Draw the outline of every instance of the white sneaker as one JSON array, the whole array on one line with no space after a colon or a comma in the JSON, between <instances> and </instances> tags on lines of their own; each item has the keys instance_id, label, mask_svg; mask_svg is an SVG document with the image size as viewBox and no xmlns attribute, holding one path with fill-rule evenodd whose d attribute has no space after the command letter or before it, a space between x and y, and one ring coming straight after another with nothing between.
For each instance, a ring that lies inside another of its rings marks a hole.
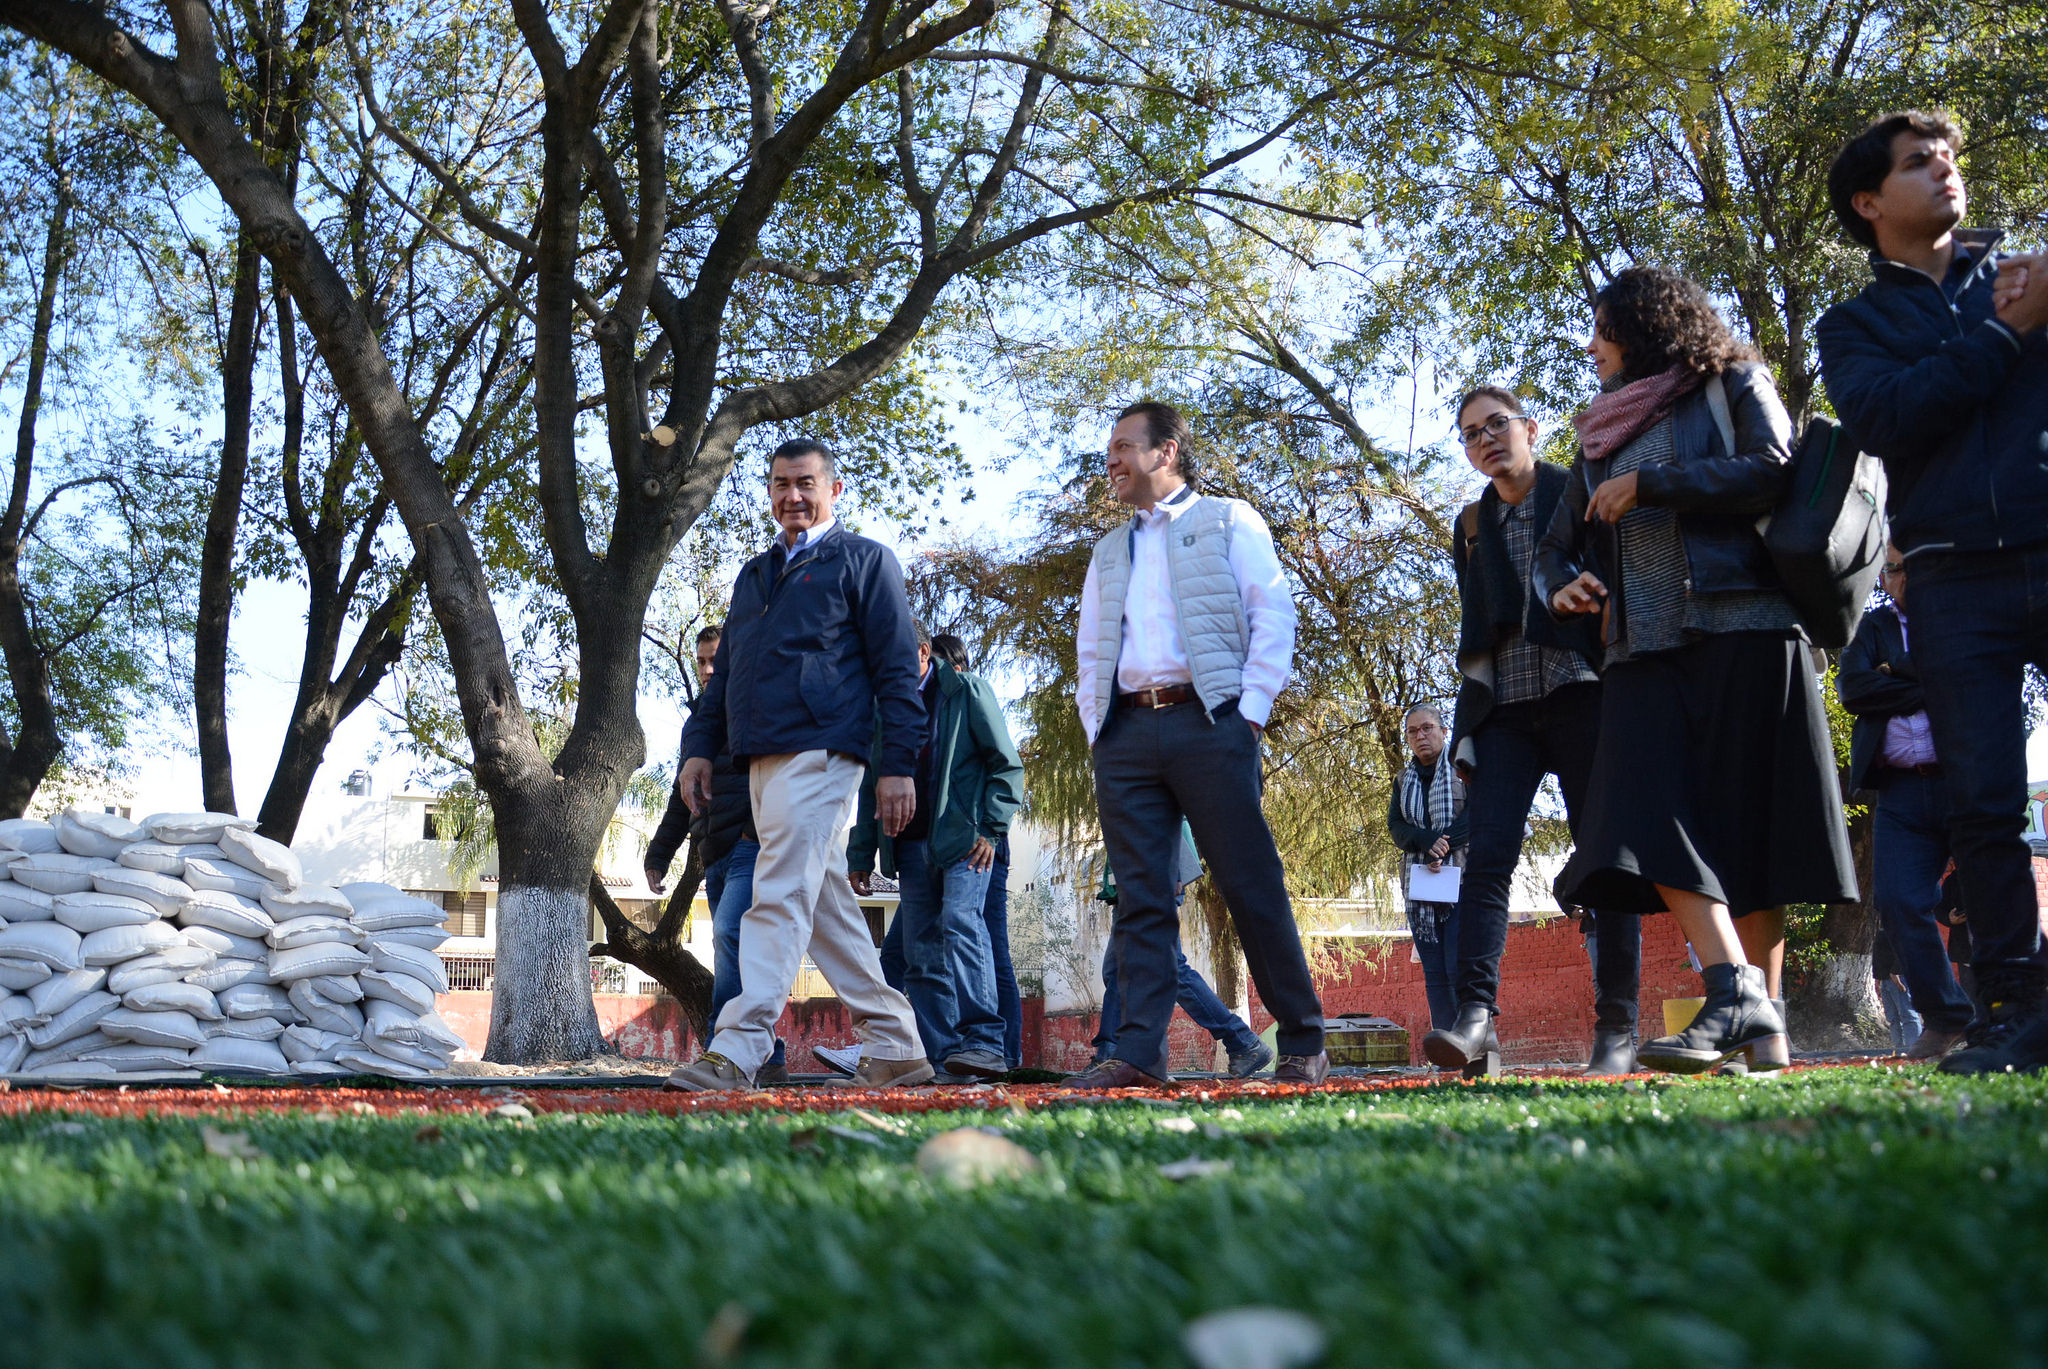
<instances>
[{"instance_id":1,"label":"white sneaker","mask_svg":"<svg viewBox=\"0 0 2048 1369\"><path fill-rule=\"evenodd\" d=\"M852 1077L856 1074L861 1058L861 1046L857 1043L846 1047L813 1046L812 1053L817 1060L828 1069L843 1076Z\"/></svg>"}]
</instances>

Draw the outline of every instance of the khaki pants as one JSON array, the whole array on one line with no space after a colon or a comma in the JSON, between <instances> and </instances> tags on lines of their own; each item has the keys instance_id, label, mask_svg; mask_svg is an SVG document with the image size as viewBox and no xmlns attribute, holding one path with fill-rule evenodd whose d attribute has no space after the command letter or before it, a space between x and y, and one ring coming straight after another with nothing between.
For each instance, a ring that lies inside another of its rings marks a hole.
<instances>
[{"instance_id":1,"label":"khaki pants","mask_svg":"<svg viewBox=\"0 0 2048 1369\"><path fill-rule=\"evenodd\" d=\"M923 1053L909 1001L884 982L878 953L847 878L846 844L865 767L847 756L816 750L754 759L750 771L751 800L760 851L754 870L753 902L741 922L739 944L741 990L719 1015L711 1048L752 1076L772 1053L776 1028L806 951L849 1012L865 1055L884 1060L917 1060Z\"/></svg>"}]
</instances>

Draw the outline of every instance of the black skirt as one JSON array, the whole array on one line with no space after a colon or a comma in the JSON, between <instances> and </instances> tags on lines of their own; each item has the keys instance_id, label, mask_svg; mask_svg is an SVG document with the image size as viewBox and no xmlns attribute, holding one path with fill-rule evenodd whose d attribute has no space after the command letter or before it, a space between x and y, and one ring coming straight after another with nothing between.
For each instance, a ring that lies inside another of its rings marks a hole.
<instances>
[{"instance_id":1,"label":"black skirt","mask_svg":"<svg viewBox=\"0 0 2048 1369\"><path fill-rule=\"evenodd\" d=\"M1656 912L1665 908L1653 885L1694 891L1727 905L1734 916L1787 904L1855 901L1858 896L1828 724L1805 646L1795 632L1720 633L1612 666L1603 677L1601 724L1585 813L1578 825L1576 849L1554 886L1561 902L1620 912Z\"/></svg>"}]
</instances>

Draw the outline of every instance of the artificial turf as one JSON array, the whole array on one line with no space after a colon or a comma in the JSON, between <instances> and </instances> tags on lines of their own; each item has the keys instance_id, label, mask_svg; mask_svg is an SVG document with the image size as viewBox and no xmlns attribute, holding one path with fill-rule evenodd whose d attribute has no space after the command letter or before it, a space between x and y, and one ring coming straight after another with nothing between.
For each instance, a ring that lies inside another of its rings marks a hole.
<instances>
[{"instance_id":1,"label":"artificial turf","mask_svg":"<svg viewBox=\"0 0 2048 1369\"><path fill-rule=\"evenodd\" d=\"M1199 1313L1248 1304L1299 1310L1328 1334L1327 1365L1763 1366L2034 1365L2048 1363L2048 1078L1944 1079L1919 1070L1808 1070L1774 1081L1498 1082L1298 1097L913 1114L705 1114L261 1112L120 1117L38 1106L0 1114L0 1361L41 1366L1185 1365L1181 1329ZM994 1127L1042 1159L1041 1174L962 1190L918 1175L912 1159L924 1138L958 1125ZM1176 1183L1159 1167L1194 1156L1230 1166Z\"/></svg>"}]
</instances>

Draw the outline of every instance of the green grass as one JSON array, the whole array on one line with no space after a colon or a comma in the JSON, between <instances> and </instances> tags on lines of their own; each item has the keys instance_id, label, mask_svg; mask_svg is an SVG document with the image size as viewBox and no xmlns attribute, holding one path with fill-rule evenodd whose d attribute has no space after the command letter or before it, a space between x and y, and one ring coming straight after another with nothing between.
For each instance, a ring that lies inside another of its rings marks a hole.
<instances>
[{"instance_id":1,"label":"green grass","mask_svg":"<svg viewBox=\"0 0 2048 1369\"><path fill-rule=\"evenodd\" d=\"M1331 1336L1327 1365L2036 1365L2048 1360L2048 1078L1966 1082L1861 1068L1809 1073L1778 1082L1599 1085L1515 1082L1264 1104L1107 1107L915 1117L874 1145L818 1131L793 1146L790 1133L822 1123L869 1129L847 1116L437 1118L440 1138L415 1139L424 1118L265 1116L214 1124L247 1133L260 1159L206 1155L199 1120L106 1120L39 1114L0 1117L0 1361L41 1366L293 1365L1180 1365L1184 1322L1215 1308L1262 1302L1308 1312ZM964 1192L927 1183L910 1166L918 1142L934 1130L992 1124L1045 1160L1042 1176ZM1232 1161L1230 1173L1173 1184L1157 1165L1192 1155ZM726 1330L745 1325L729 1362L706 1349L706 1328L727 1304ZM1179 1114L1220 1129L1221 1137L1160 1127Z\"/></svg>"}]
</instances>

